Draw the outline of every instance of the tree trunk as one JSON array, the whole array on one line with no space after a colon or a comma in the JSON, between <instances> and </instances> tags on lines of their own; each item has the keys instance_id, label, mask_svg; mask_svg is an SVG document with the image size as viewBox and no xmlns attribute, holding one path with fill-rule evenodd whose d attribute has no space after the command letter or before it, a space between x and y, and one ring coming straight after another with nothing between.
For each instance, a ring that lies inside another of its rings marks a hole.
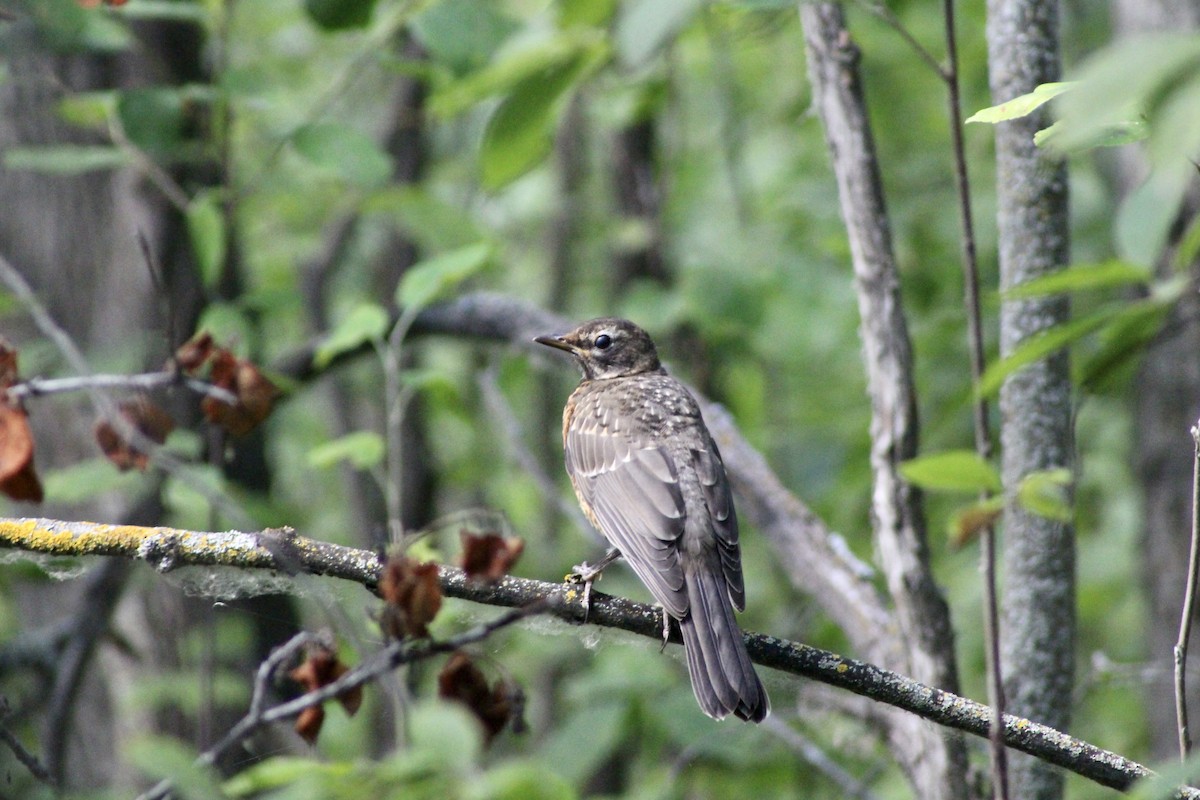
<instances>
[{"instance_id":1,"label":"tree trunk","mask_svg":"<svg viewBox=\"0 0 1200 800\"><path fill-rule=\"evenodd\" d=\"M923 501L919 491L900 478L898 464L917 455L918 425L912 370L912 349L900 296L900 287L874 146L857 67L859 53L849 36L839 3L801 4L801 11L815 106L824 128L838 184L842 215L848 229L861 322L860 328L872 407L871 462L873 475L872 512L875 539L902 636L890 661L920 680L956 693L958 680L954 657L953 632L948 607L930 572ZM889 720L889 744L921 798L957 798L966 796L966 750L960 738L946 736L915 720L896 715Z\"/></svg>"},{"instance_id":2,"label":"tree trunk","mask_svg":"<svg viewBox=\"0 0 1200 800\"><path fill-rule=\"evenodd\" d=\"M1008 502L1005 516L1002 666L1009 711L1066 730L1069 721L1074 671L1075 591L1074 527L1027 512L1013 499L1023 477L1034 471L1071 466L1073 449L1071 391L1068 356L1062 352L1017 371L1006 380L1000 392L1002 475ZM1034 147L1033 133L1049 124L1045 113L1040 112L1001 124L996 129L998 211L1001 287L1011 288L1064 266L1069 259L1066 165ZM992 102L1005 102L1044 83L1059 80L1058 0L989 0L987 29ZM1000 355L1007 356L1030 337L1069 319L1069 303L1064 297L1004 302L1001 310ZM1030 800L1062 797L1063 774L1045 763L1018 756L1011 760L1011 796Z\"/></svg>"}]
</instances>

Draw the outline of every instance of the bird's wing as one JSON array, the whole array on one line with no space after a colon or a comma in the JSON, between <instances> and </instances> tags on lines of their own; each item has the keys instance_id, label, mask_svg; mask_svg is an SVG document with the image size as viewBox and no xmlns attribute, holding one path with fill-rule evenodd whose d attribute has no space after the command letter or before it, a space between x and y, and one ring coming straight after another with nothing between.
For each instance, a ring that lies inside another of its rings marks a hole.
<instances>
[{"instance_id":1,"label":"bird's wing","mask_svg":"<svg viewBox=\"0 0 1200 800\"><path fill-rule=\"evenodd\" d=\"M603 416L579 415L566 434L567 469L580 499L605 537L619 550L654 597L673 617L680 618L688 612L688 602L677 542L684 531L685 509L676 466L667 452L658 446L641 446L625 432L603 424Z\"/></svg>"},{"instance_id":2,"label":"bird's wing","mask_svg":"<svg viewBox=\"0 0 1200 800\"><path fill-rule=\"evenodd\" d=\"M738 526L731 490L719 450L710 436L705 436L707 447L691 450L693 465L700 482L704 498L717 542L724 578L733 604L739 611L744 610L745 602L744 582L741 565Z\"/></svg>"}]
</instances>

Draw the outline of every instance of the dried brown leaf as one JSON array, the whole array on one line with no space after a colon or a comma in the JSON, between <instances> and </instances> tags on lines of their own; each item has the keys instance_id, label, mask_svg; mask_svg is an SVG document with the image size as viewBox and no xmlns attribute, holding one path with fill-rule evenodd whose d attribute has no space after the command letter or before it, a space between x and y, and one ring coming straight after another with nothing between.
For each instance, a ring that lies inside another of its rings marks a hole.
<instances>
[{"instance_id":1,"label":"dried brown leaf","mask_svg":"<svg viewBox=\"0 0 1200 800\"><path fill-rule=\"evenodd\" d=\"M201 401L201 410L210 422L226 429L231 435L241 436L254 429L268 417L279 394L277 387L251 362L237 358L226 350L216 350L212 360L211 383L234 394L238 400L231 404L210 396Z\"/></svg>"},{"instance_id":2,"label":"dried brown leaf","mask_svg":"<svg viewBox=\"0 0 1200 800\"><path fill-rule=\"evenodd\" d=\"M165 411L144 396L130 400L124 401L118 406L118 411L125 421L143 436L158 444L162 444L174 427L174 421ZM122 471L132 469L145 470L149 462L149 456L123 437L116 427L107 419L97 420L94 430L96 440L107 458Z\"/></svg>"},{"instance_id":3,"label":"dried brown leaf","mask_svg":"<svg viewBox=\"0 0 1200 800\"><path fill-rule=\"evenodd\" d=\"M383 569L378 589L386 604L381 619L381 625L386 635L396 639L428 636L428 625L436 616L442 605L442 595L436 563L423 563L402 555L389 558Z\"/></svg>"},{"instance_id":4,"label":"dried brown leaf","mask_svg":"<svg viewBox=\"0 0 1200 800\"><path fill-rule=\"evenodd\" d=\"M180 346L173 357L175 361L183 371L192 374L196 373L213 355L215 347L211 334L202 331Z\"/></svg>"},{"instance_id":5,"label":"dried brown leaf","mask_svg":"<svg viewBox=\"0 0 1200 800\"><path fill-rule=\"evenodd\" d=\"M468 579L494 584L507 574L523 552L524 542L519 537L505 538L493 533L477 535L462 531L460 535L462 546L462 565Z\"/></svg>"},{"instance_id":6,"label":"dried brown leaf","mask_svg":"<svg viewBox=\"0 0 1200 800\"><path fill-rule=\"evenodd\" d=\"M33 464L34 443L26 412L21 408L0 401L0 491L16 501L42 502L44 496L43 489Z\"/></svg>"},{"instance_id":7,"label":"dried brown leaf","mask_svg":"<svg viewBox=\"0 0 1200 800\"><path fill-rule=\"evenodd\" d=\"M514 714L507 686L500 680L493 686L489 686L487 678L467 654L460 651L451 656L439 674L438 681L439 697L465 704L479 720L489 742L508 724Z\"/></svg>"},{"instance_id":8,"label":"dried brown leaf","mask_svg":"<svg viewBox=\"0 0 1200 800\"><path fill-rule=\"evenodd\" d=\"M322 705L315 705L305 709L298 715L294 726L297 733L311 745L315 744L323 724L325 713Z\"/></svg>"}]
</instances>

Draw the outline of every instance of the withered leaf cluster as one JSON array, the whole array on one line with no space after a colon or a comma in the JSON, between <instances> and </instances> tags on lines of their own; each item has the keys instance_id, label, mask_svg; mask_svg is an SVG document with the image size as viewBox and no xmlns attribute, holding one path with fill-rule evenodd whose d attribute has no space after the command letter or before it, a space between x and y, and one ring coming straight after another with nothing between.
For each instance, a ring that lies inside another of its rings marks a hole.
<instances>
[{"instance_id":1,"label":"withered leaf cluster","mask_svg":"<svg viewBox=\"0 0 1200 800\"><path fill-rule=\"evenodd\" d=\"M233 404L212 396L205 397L201 404L202 412L211 423L223 428L235 436L242 436L255 428L268 417L279 394L278 388L251 362L236 356L226 348L216 346L210 334L205 332L198 335L181 346L175 354L175 363L187 374L200 378L207 369L209 382L219 388L226 390L237 399Z\"/></svg>"},{"instance_id":2,"label":"withered leaf cluster","mask_svg":"<svg viewBox=\"0 0 1200 800\"><path fill-rule=\"evenodd\" d=\"M485 675L468 654L460 651L452 655L439 674L438 681L439 697L464 704L480 721L489 742L513 720L515 727L519 727L519 709L523 705L519 688L501 679L490 685Z\"/></svg>"},{"instance_id":3,"label":"withered leaf cluster","mask_svg":"<svg viewBox=\"0 0 1200 800\"><path fill-rule=\"evenodd\" d=\"M315 646L310 651L306 660L299 666L289 672L288 676L302 687L306 693L318 690L336 681L349 670L328 647ZM296 719L295 728L298 734L311 744L315 743L319 735L325 715L323 704L307 707ZM361 705L363 697L362 687L358 686L337 695L337 699L349 716L353 716Z\"/></svg>"},{"instance_id":4,"label":"withered leaf cluster","mask_svg":"<svg viewBox=\"0 0 1200 800\"><path fill-rule=\"evenodd\" d=\"M404 555L392 555L386 562L378 586L379 592L385 603L380 619L380 625L385 635L397 640L409 637L423 638L429 635L428 626L441 608L443 598L438 576L438 565L431 562L421 562Z\"/></svg>"},{"instance_id":5,"label":"withered leaf cluster","mask_svg":"<svg viewBox=\"0 0 1200 800\"><path fill-rule=\"evenodd\" d=\"M233 396L233 402L209 395L201 402L201 410L209 421L236 436L244 435L264 421L270 413L279 394L277 387L252 363L215 344L209 334L201 333L180 347L167 367L197 378L203 378ZM34 466L34 442L25 407L11 390L20 384L17 349L0 337L0 492L17 501L42 502L44 491ZM146 470L150 459L148 443L162 444L174 427L174 422L168 413L144 395L118 403L115 418L102 418L94 425L94 435L103 453L120 470Z\"/></svg>"}]
</instances>

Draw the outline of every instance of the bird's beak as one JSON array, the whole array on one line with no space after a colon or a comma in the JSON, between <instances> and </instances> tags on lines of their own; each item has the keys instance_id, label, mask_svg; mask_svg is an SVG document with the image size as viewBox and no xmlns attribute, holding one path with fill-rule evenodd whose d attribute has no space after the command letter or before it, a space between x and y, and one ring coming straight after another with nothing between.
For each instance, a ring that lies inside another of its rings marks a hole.
<instances>
[{"instance_id":1,"label":"bird's beak","mask_svg":"<svg viewBox=\"0 0 1200 800\"><path fill-rule=\"evenodd\" d=\"M576 348L565 340L562 336L556 335L544 335L533 338L535 342L572 353L576 352Z\"/></svg>"}]
</instances>

